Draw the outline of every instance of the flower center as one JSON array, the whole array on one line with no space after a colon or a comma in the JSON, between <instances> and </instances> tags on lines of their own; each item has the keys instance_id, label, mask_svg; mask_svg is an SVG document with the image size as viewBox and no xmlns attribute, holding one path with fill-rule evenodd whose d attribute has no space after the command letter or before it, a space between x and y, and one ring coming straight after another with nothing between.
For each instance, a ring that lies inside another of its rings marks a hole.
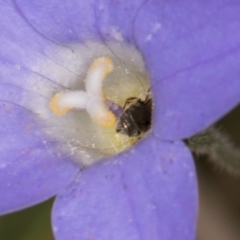
<instances>
[{"instance_id":1,"label":"flower center","mask_svg":"<svg viewBox=\"0 0 240 240\"><path fill-rule=\"evenodd\" d=\"M50 111L40 113L41 117L47 120L46 133L62 145L59 145L59 151L71 154L78 163L85 165L89 165L103 158L115 155L127 149L136 143L149 129L151 125L152 104L151 97L150 86L141 56L137 50L131 46L121 43L108 43L108 45L104 45L96 43L85 43L84 46L70 46L71 52L66 53L65 58L61 59L59 66L64 66L57 69L50 66L55 80L60 86L50 91L48 104ZM65 54L65 48L63 52L58 52L57 59ZM43 92L50 88L43 87Z\"/></svg>"}]
</instances>

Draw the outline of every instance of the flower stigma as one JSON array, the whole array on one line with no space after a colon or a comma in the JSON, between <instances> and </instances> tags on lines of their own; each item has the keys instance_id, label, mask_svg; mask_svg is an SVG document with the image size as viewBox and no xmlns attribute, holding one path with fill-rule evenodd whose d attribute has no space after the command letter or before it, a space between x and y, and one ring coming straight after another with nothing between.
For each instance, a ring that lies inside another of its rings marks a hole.
<instances>
[{"instance_id":1,"label":"flower stigma","mask_svg":"<svg viewBox=\"0 0 240 240\"><path fill-rule=\"evenodd\" d=\"M151 99L150 85L141 54L134 47L121 42L112 42L106 43L86 42L83 44L74 44L62 47L58 46L54 51L51 49L45 54L49 57L44 59L44 64L41 60L33 67L35 72L40 72L42 76L47 76L52 81L36 81L31 87L32 91L40 93L33 101L26 100L25 104L36 113L44 122L43 131L49 136L49 142L57 142L57 150L60 155L71 155L73 160L84 166L90 165L102 159L118 154L134 145L138 140L142 138L149 128L151 124L149 122L146 129L145 113L152 114L152 102L146 99ZM142 124L139 131L132 131L137 125L137 129L139 124ZM36 111L36 101L39 106ZM151 120L149 116L148 122Z\"/></svg>"},{"instance_id":2,"label":"flower stigma","mask_svg":"<svg viewBox=\"0 0 240 240\"><path fill-rule=\"evenodd\" d=\"M111 58L107 57L101 57L96 59L95 59L88 70L86 80L85 78L86 91L67 91L60 93L55 94L51 100L50 104L50 108L54 114L61 116L66 114L66 112L74 108L77 109L86 109L93 121L100 125L104 127L111 127L115 125L116 119L115 115L107 108L106 103L102 90L102 83L104 79L113 69L113 64Z\"/></svg>"}]
</instances>

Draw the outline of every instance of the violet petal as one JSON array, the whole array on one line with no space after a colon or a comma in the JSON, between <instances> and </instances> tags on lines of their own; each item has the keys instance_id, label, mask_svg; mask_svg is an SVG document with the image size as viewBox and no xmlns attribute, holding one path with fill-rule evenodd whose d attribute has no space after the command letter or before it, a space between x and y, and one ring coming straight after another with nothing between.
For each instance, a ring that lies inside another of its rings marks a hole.
<instances>
[{"instance_id":1,"label":"violet petal","mask_svg":"<svg viewBox=\"0 0 240 240\"><path fill-rule=\"evenodd\" d=\"M142 51L146 61L152 81L155 100L158 104L155 105L155 133L162 138L172 139L188 137L208 126L225 114L240 102L240 36L239 32L240 26L240 4L235 1L217 0L213 0L208 2L198 1L193 1L167 2L160 1L156 4L149 2L142 7L135 21L134 31L136 42L139 47ZM147 21L151 16L152 22Z\"/></svg>"},{"instance_id":2,"label":"violet petal","mask_svg":"<svg viewBox=\"0 0 240 240\"><path fill-rule=\"evenodd\" d=\"M45 41L26 23L12 5L12 1L1 1L1 10L2 12L0 26L1 30L0 47L0 112L1 110L0 123L0 191L1 198L0 205L0 214L11 212L37 203L51 197L67 185L79 169L79 166L68 160L68 156L61 155L57 149L59 143L53 142L46 138L39 126L40 124L39 117L37 113L38 104L35 99L41 94L31 91L31 87L27 83L28 78L36 80L41 78L41 81L50 81L36 73L31 68L31 64L42 55L41 50L46 47ZM22 99L28 96L30 101L36 105L36 113L22 104Z\"/></svg>"},{"instance_id":3,"label":"violet petal","mask_svg":"<svg viewBox=\"0 0 240 240\"><path fill-rule=\"evenodd\" d=\"M115 240L130 239L135 240L184 239L194 239L197 207L196 178L192 158L189 152L181 142L173 143L164 143L152 136L142 141L138 146L137 151L131 150L116 157L114 161L107 162L98 164L83 171L67 189L62 194L57 197L53 210L53 228L56 239L60 240L89 239L96 239L101 240L110 239Z\"/></svg>"},{"instance_id":4,"label":"violet petal","mask_svg":"<svg viewBox=\"0 0 240 240\"><path fill-rule=\"evenodd\" d=\"M69 183L80 167L68 160L64 159L65 156L58 155L55 149L56 143L45 142L37 130L37 125L32 121L27 110L14 104L0 101L0 108L1 112L0 125L5 127L0 131L0 153L1 157L0 162L0 194L1 198L0 205L0 214L7 213L21 209L43 201L55 195Z\"/></svg>"}]
</instances>

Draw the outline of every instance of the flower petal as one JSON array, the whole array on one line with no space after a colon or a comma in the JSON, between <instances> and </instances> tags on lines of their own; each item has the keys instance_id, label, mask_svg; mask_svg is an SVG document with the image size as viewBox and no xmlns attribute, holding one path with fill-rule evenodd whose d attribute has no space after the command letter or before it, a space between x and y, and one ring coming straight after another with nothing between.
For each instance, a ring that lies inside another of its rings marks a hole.
<instances>
[{"instance_id":1,"label":"flower petal","mask_svg":"<svg viewBox=\"0 0 240 240\"><path fill-rule=\"evenodd\" d=\"M137 45L144 57L151 79L153 87L155 107L155 117L154 121L155 133L163 139L176 139L188 137L208 126L240 102L240 83L239 79L240 73L239 67L240 61L240 37L239 33L240 25L240 4L234 0L215 0L204 2L199 0L194 2L190 0L177 2L155 1L143 1L139 0L131 1L107 1L89 2L72 0L68 5L55 0L29 3L25 0L17 0L18 5L30 23L46 36L57 41L67 41L71 40L82 41L89 36L106 40L124 40Z\"/></svg>"},{"instance_id":2,"label":"flower petal","mask_svg":"<svg viewBox=\"0 0 240 240\"><path fill-rule=\"evenodd\" d=\"M240 3L235 1L213 0L207 2L197 1L164 2L159 0L157 4L150 2L144 5L136 18L134 30L136 42L144 55L152 81L155 101L155 131L161 138L174 139L188 137L208 126L225 114L240 102L240 37L239 33L240 25ZM147 21L151 17L152 21Z\"/></svg>"},{"instance_id":3,"label":"flower petal","mask_svg":"<svg viewBox=\"0 0 240 240\"><path fill-rule=\"evenodd\" d=\"M114 160L96 165L83 171L67 189L61 195L57 197L53 210L53 228L56 239L60 240L89 239L96 239L101 240L110 239L114 240L131 239L151 240L168 239L193 239L195 235L195 228L197 207L196 178L192 158L189 152L181 142L175 143L162 143L153 136L142 141L136 148L118 156Z\"/></svg>"},{"instance_id":4,"label":"flower petal","mask_svg":"<svg viewBox=\"0 0 240 240\"><path fill-rule=\"evenodd\" d=\"M1 1L1 7L2 15L0 25L1 30L0 47L0 109L1 113L0 120L0 193L1 197L0 206L0 213L2 214L21 209L28 206L35 204L53 196L61 189L67 185L79 169L79 166L67 160L68 156L61 155L57 148L59 143L52 142L43 135L40 125L43 127L43 123L40 124L38 113L38 108L47 106L39 106L37 99L40 97L45 98L37 91L32 91L31 87L27 83L28 78L35 80L32 84L37 87L39 81L48 81L48 79L34 72L32 66L32 62L34 62L43 55L42 49L47 45L40 35L30 27L12 5L12 1ZM35 106L34 110L29 108L23 104L23 99Z\"/></svg>"},{"instance_id":5,"label":"flower petal","mask_svg":"<svg viewBox=\"0 0 240 240\"><path fill-rule=\"evenodd\" d=\"M67 185L79 169L79 167L72 162L64 159L64 156L58 155L55 147L56 143L45 142L37 130L37 124L32 121L29 112L25 109L11 103L0 101L0 110L1 112L0 125L5 127L0 132L0 153L1 157L0 162L0 194L1 198L0 205L0 214L8 213L14 211L27 207L45 200L56 194Z\"/></svg>"}]
</instances>

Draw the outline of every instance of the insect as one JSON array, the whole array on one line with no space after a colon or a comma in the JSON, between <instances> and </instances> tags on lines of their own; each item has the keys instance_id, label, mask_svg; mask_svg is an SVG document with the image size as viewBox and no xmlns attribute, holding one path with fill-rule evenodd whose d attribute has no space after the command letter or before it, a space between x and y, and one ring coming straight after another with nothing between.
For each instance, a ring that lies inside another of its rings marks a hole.
<instances>
[{"instance_id":1,"label":"insect","mask_svg":"<svg viewBox=\"0 0 240 240\"><path fill-rule=\"evenodd\" d=\"M152 99L149 93L151 91L149 90L148 89L148 93L144 101L139 98L133 97L126 99L123 109L122 114L121 114L117 123L116 132L126 135L130 137L139 137L150 129L151 125L152 111Z\"/></svg>"}]
</instances>

